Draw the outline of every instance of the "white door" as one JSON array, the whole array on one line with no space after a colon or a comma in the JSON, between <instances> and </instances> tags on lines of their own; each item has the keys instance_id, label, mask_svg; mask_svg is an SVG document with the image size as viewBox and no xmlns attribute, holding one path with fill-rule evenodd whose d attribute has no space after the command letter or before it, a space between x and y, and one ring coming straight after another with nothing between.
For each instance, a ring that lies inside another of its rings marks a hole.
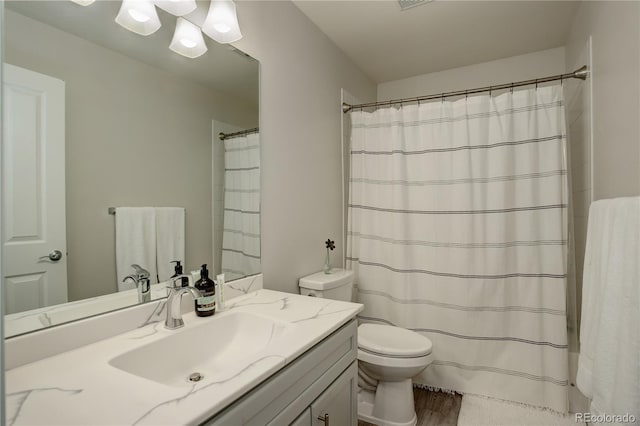
<instances>
[{"instance_id":1,"label":"white door","mask_svg":"<svg viewBox=\"0 0 640 426\"><path fill-rule=\"evenodd\" d=\"M3 153L2 200L3 275L5 313L13 313L67 302L66 226L65 215L65 83L58 79L4 63Z\"/></svg>"}]
</instances>

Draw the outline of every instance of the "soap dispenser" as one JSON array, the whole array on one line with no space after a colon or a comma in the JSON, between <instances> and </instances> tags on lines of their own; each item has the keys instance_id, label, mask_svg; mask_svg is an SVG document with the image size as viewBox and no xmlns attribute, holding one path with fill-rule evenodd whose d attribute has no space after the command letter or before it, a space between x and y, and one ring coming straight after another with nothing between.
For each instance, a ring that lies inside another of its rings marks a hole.
<instances>
[{"instance_id":1,"label":"soap dispenser","mask_svg":"<svg viewBox=\"0 0 640 426\"><path fill-rule=\"evenodd\" d=\"M195 287L201 294L201 296L195 300L195 311L198 316L204 317L214 315L216 307L215 294L215 282L208 277L209 272L206 264L203 264L200 273L200 279L195 283Z\"/></svg>"},{"instance_id":2,"label":"soap dispenser","mask_svg":"<svg viewBox=\"0 0 640 426\"><path fill-rule=\"evenodd\" d=\"M174 275L170 277L172 279L179 276L179 275L183 275L183 268L181 264L181 261L177 260L176 261L172 261L169 263L175 263L174 271ZM189 281L188 277L184 277L182 278L181 279L181 287L185 287L189 286Z\"/></svg>"}]
</instances>

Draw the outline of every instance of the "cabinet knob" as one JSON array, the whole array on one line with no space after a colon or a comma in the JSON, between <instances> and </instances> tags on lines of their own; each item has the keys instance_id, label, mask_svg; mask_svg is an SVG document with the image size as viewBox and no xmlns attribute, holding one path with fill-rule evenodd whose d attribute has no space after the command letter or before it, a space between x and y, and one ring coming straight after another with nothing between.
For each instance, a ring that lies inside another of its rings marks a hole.
<instances>
[{"instance_id":1,"label":"cabinet knob","mask_svg":"<svg viewBox=\"0 0 640 426\"><path fill-rule=\"evenodd\" d=\"M325 414L317 417L317 419L323 422L325 426L329 426L329 414L327 413Z\"/></svg>"}]
</instances>

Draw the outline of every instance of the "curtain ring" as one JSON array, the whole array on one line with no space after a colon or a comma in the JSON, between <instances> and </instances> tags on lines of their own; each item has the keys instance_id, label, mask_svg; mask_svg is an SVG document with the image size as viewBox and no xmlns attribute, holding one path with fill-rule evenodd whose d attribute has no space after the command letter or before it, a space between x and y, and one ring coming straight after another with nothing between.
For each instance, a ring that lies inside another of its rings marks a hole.
<instances>
[{"instance_id":1,"label":"curtain ring","mask_svg":"<svg viewBox=\"0 0 640 426\"><path fill-rule=\"evenodd\" d=\"M513 95L514 84L512 81L510 88L511 95L512 93Z\"/></svg>"},{"instance_id":2,"label":"curtain ring","mask_svg":"<svg viewBox=\"0 0 640 426\"><path fill-rule=\"evenodd\" d=\"M465 100L468 100L468 92L469 91L465 90Z\"/></svg>"},{"instance_id":3,"label":"curtain ring","mask_svg":"<svg viewBox=\"0 0 640 426\"><path fill-rule=\"evenodd\" d=\"M441 102L444 103L445 96L444 91L441 95Z\"/></svg>"},{"instance_id":4,"label":"curtain ring","mask_svg":"<svg viewBox=\"0 0 640 426\"><path fill-rule=\"evenodd\" d=\"M492 86L490 86L489 89L489 96L492 97Z\"/></svg>"},{"instance_id":5,"label":"curtain ring","mask_svg":"<svg viewBox=\"0 0 640 426\"><path fill-rule=\"evenodd\" d=\"M563 76L562 75L560 76L561 86L563 86Z\"/></svg>"},{"instance_id":6,"label":"curtain ring","mask_svg":"<svg viewBox=\"0 0 640 426\"><path fill-rule=\"evenodd\" d=\"M537 79L536 78L535 86L536 92L538 88L538 83L539 83Z\"/></svg>"}]
</instances>

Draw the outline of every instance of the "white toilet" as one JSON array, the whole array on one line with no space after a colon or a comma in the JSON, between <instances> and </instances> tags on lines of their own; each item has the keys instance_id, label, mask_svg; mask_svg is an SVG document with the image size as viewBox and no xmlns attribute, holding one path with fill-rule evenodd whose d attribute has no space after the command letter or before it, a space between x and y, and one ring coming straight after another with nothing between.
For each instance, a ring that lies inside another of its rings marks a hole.
<instances>
[{"instance_id":1,"label":"white toilet","mask_svg":"<svg viewBox=\"0 0 640 426\"><path fill-rule=\"evenodd\" d=\"M358 327L359 390L358 397L358 417L362 420L382 426L413 426L417 422L413 398L412 377L418 374L432 362L432 343L428 338L409 330L394 326L374 324L363 324ZM305 295L345 301L351 301L353 288L353 271L335 268L330 275L320 272L301 278L299 284L301 294Z\"/></svg>"}]
</instances>

